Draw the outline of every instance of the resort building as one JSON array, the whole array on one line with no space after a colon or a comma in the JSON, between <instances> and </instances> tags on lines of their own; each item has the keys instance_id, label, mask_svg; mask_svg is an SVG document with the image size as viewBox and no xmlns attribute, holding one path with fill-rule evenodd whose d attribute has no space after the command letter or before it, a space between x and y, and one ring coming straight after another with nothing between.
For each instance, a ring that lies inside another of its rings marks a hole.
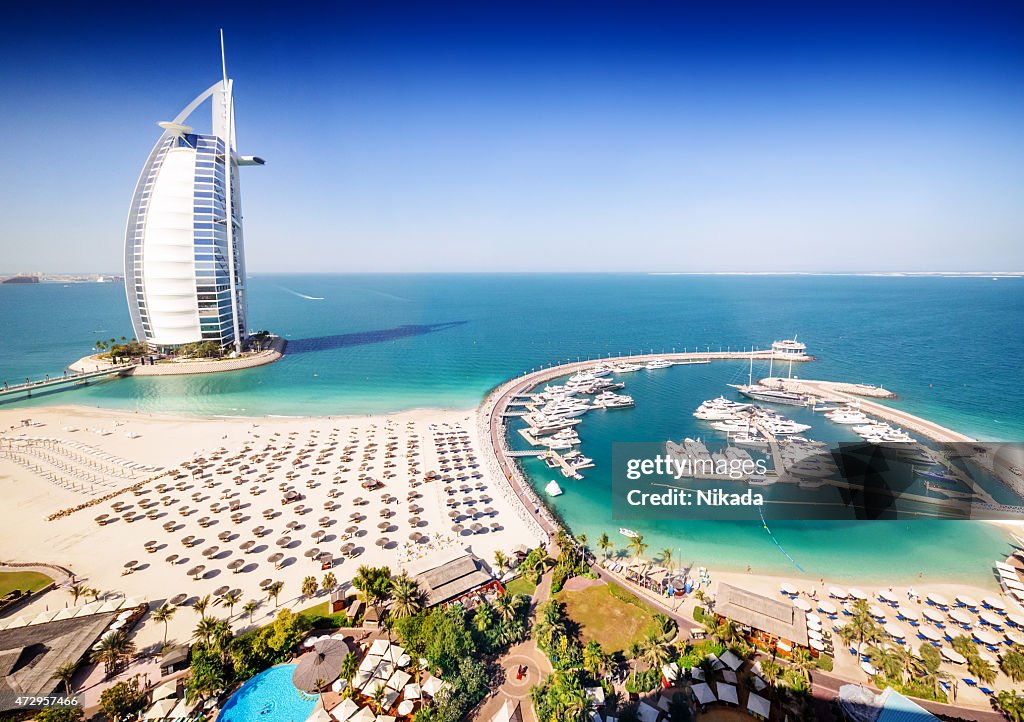
<instances>
[{"instance_id":1,"label":"resort building","mask_svg":"<svg viewBox=\"0 0 1024 722\"><path fill-rule=\"evenodd\" d=\"M239 166L264 164L261 158L237 155L232 80L227 77L225 64L223 77L191 101L172 121L157 124L164 130L145 162L132 199L125 234L125 288L136 338L158 349L207 340L240 351L246 338L247 318ZM187 123L195 111L209 99L213 112L210 132L200 132Z\"/></svg>"},{"instance_id":2,"label":"resort building","mask_svg":"<svg viewBox=\"0 0 1024 722\"><path fill-rule=\"evenodd\" d=\"M808 647L808 634L804 614L790 603L762 596L721 582L715 599L714 612L719 617L731 619L743 628L749 641L759 647L770 650L775 649L783 656L788 656L795 647Z\"/></svg>"},{"instance_id":3,"label":"resort building","mask_svg":"<svg viewBox=\"0 0 1024 722\"><path fill-rule=\"evenodd\" d=\"M474 607L483 595L495 595L503 591L500 582L492 577L486 570L482 561L474 555L466 553L456 557L439 565L421 572L415 577L427 596L427 607L442 604L460 603L467 607Z\"/></svg>"}]
</instances>

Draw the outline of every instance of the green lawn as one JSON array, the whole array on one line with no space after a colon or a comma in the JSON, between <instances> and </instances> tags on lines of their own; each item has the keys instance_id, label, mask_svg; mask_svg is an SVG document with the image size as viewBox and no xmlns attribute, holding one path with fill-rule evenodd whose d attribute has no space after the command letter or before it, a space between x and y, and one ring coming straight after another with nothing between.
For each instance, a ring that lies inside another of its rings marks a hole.
<instances>
[{"instance_id":1,"label":"green lawn","mask_svg":"<svg viewBox=\"0 0 1024 722\"><path fill-rule=\"evenodd\" d=\"M536 589L536 584L522 575L512 580L505 585L506 591L512 594L520 594L532 596Z\"/></svg>"},{"instance_id":2,"label":"green lawn","mask_svg":"<svg viewBox=\"0 0 1024 722\"><path fill-rule=\"evenodd\" d=\"M16 589L27 591L35 592L43 588L52 581L50 577L40 573L28 571L16 571L12 572L0 572L0 596L4 595Z\"/></svg>"},{"instance_id":3,"label":"green lawn","mask_svg":"<svg viewBox=\"0 0 1024 722\"><path fill-rule=\"evenodd\" d=\"M333 614L329 614L329 602L325 601L296 612L297 616L309 618L314 621L320 628L343 627L348 626L348 621L344 612Z\"/></svg>"},{"instance_id":4,"label":"green lawn","mask_svg":"<svg viewBox=\"0 0 1024 722\"><path fill-rule=\"evenodd\" d=\"M660 628L653 618L655 610L644 602L620 587L612 584L602 584L574 592L563 591L554 596L565 604L567 615L579 625L582 644L594 639L601 644L605 652L626 651L634 640L639 642L644 640L650 632L660 632Z\"/></svg>"}]
</instances>

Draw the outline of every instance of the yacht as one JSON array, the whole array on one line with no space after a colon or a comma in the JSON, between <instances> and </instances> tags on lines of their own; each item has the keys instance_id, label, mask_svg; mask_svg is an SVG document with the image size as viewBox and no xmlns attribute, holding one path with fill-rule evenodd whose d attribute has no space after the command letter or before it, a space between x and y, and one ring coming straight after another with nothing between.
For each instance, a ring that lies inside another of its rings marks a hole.
<instances>
[{"instance_id":1,"label":"yacht","mask_svg":"<svg viewBox=\"0 0 1024 722\"><path fill-rule=\"evenodd\" d=\"M654 359L646 364L645 368L649 370L668 368L674 364L668 360L662 359Z\"/></svg>"},{"instance_id":2,"label":"yacht","mask_svg":"<svg viewBox=\"0 0 1024 722\"><path fill-rule=\"evenodd\" d=\"M644 367L641 364L627 363L617 363L611 367L612 373L620 374L634 372Z\"/></svg>"},{"instance_id":3,"label":"yacht","mask_svg":"<svg viewBox=\"0 0 1024 722\"><path fill-rule=\"evenodd\" d=\"M765 425L767 431L773 436L798 434L811 428L809 425L797 423L788 419L777 419L769 420Z\"/></svg>"},{"instance_id":4,"label":"yacht","mask_svg":"<svg viewBox=\"0 0 1024 722\"><path fill-rule=\"evenodd\" d=\"M573 418L581 416L591 409L590 405L583 401L573 399L563 399L565 400L551 402L546 405L540 410L545 416L559 418Z\"/></svg>"},{"instance_id":5,"label":"yacht","mask_svg":"<svg viewBox=\"0 0 1024 722\"><path fill-rule=\"evenodd\" d=\"M826 414L826 418L834 423L848 425L861 425L871 423L871 419L862 412L857 410L840 409Z\"/></svg>"},{"instance_id":6,"label":"yacht","mask_svg":"<svg viewBox=\"0 0 1024 722\"><path fill-rule=\"evenodd\" d=\"M605 391L597 395L594 400L594 406L607 409L616 408L627 408L635 405L632 396L617 394L609 391Z\"/></svg>"},{"instance_id":7,"label":"yacht","mask_svg":"<svg viewBox=\"0 0 1024 722\"><path fill-rule=\"evenodd\" d=\"M638 538L640 535L636 532L630 529L626 528L620 528L619 533L626 537L633 538Z\"/></svg>"},{"instance_id":8,"label":"yacht","mask_svg":"<svg viewBox=\"0 0 1024 722\"><path fill-rule=\"evenodd\" d=\"M776 389L771 389L759 385L757 386L735 386L739 393L754 400L777 404L801 406L805 405L808 397L804 395L793 392Z\"/></svg>"},{"instance_id":9,"label":"yacht","mask_svg":"<svg viewBox=\"0 0 1024 722\"><path fill-rule=\"evenodd\" d=\"M737 446L758 449L766 449L770 446L767 440L755 430L751 430L729 435L729 441Z\"/></svg>"},{"instance_id":10,"label":"yacht","mask_svg":"<svg viewBox=\"0 0 1024 722\"><path fill-rule=\"evenodd\" d=\"M751 426L748 420L733 419L729 420L717 421L711 423L711 427L718 431L729 433L746 433Z\"/></svg>"}]
</instances>

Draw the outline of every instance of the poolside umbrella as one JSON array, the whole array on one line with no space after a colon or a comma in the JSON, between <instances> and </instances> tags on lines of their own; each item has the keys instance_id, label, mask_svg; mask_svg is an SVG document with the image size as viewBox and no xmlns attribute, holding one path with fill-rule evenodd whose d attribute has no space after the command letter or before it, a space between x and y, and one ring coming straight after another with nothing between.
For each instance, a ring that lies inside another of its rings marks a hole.
<instances>
[{"instance_id":1,"label":"poolside umbrella","mask_svg":"<svg viewBox=\"0 0 1024 722\"><path fill-rule=\"evenodd\" d=\"M824 643L820 640L816 639L809 639L809 646L813 649L820 652L824 651L825 649ZM751 697L755 697L757 696L752 694Z\"/></svg>"},{"instance_id":2,"label":"poolside umbrella","mask_svg":"<svg viewBox=\"0 0 1024 722\"><path fill-rule=\"evenodd\" d=\"M821 631L822 627L820 620L808 618L806 623L808 630L812 630Z\"/></svg>"},{"instance_id":3,"label":"poolside umbrella","mask_svg":"<svg viewBox=\"0 0 1024 722\"><path fill-rule=\"evenodd\" d=\"M401 702L397 708L397 712L399 716L407 716L411 714L414 708L414 701L407 699Z\"/></svg>"},{"instance_id":4,"label":"poolside umbrella","mask_svg":"<svg viewBox=\"0 0 1024 722\"><path fill-rule=\"evenodd\" d=\"M196 579L198 579L202 575L205 570L205 565L199 565L189 570L188 574Z\"/></svg>"},{"instance_id":5,"label":"poolside umbrella","mask_svg":"<svg viewBox=\"0 0 1024 722\"><path fill-rule=\"evenodd\" d=\"M954 609L949 613L949 617L955 622L963 626L971 626L973 621L969 613L961 609Z\"/></svg>"},{"instance_id":6,"label":"poolside umbrella","mask_svg":"<svg viewBox=\"0 0 1024 722\"><path fill-rule=\"evenodd\" d=\"M284 558L284 554L279 552L271 555L268 559L269 562L274 564L276 568Z\"/></svg>"},{"instance_id":7,"label":"poolside umbrella","mask_svg":"<svg viewBox=\"0 0 1024 722\"><path fill-rule=\"evenodd\" d=\"M939 650L942 657L955 664L964 664L968 661L965 657L955 650L947 647L943 647Z\"/></svg>"},{"instance_id":8,"label":"poolside umbrella","mask_svg":"<svg viewBox=\"0 0 1024 722\"><path fill-rule=\"evenodd\" d=\"M942 641L942 635L935 629L931 627L923 626L919 628L919 633L927 639L931 641Z\"/></svg>"},{"instance_id":9,"label":"poolside umbrella","mask_svg":"<svg viewBox=\"0 0 1024 722\"><path fill-rule=\"evenodd\" d=\"M941 623L945 621L944 616L939 612L933 609L925 608L922 612L923 616L930 621L934 623Z\"/></svg>"},{"instance_id":10,"label":"poolside umbrella","mask_svg":"<svg viewBox=\"0 0 1024 722\"><path fill-rule=\"evenodd\" d=\"M822 634L820 630L809 629L807 634L809 639L815 640L822 640Z\"/></svg>"},{"instance_id":11,"label":"poolside umbrella","mask_svg":"<svg viewBox=\"0 0 1024 722\"><path fill-rule=\"evenodd\" d=\"M989 646L997 645L1000 641L997 636L988 630L980 629L972 630L972 635L975 640L980 643Z\"/></svg>"},{"instance_id":12,"label":"poolside umbrella","mask_svg":"<svg viewBox=\"0 0 1024 722\"><path fill-rule=\"evenodd\" d=\"M339 677L342 661L349 652L348 644L340 640L328 638L317 642L312 650L301 657L292 675L292 683L299 689L309 693L319 692L318 683L326 686Z\"/></svg>"},{"instance_id":13,"label":"poolside umbrella","mask_svg":"<svg viewBox=\"0 0 1024 722\"><path fill-rule=\"evenodd\" d=\"M963 594L958 594L955 598L958 602L969 608L975 608L979 605L977 601L973 598L967 595Z\"/></svg>"},{"instance_id":14,"label":"poolside umbrella","mask_svg":"<svg viewBox=\"0 0 1024 722\"><path fill-rule=\"evenodd\" d=\"M239 572L245 564L244 560L240 559L236 559L229 563L228 568L233 572Z\"/></svg>"},{"instance_id":15,"label":"poolside umbrella","mask_svg":"<svg viewBox=\"0 0 1024 722\"><path fill-rule=\"evenodd\" d=\"M986 610L982 610L978 615L981 620L987 624L998 627L1002 626L1005 622L999 615L992 611Z\"/></svg>"}]
</instances>

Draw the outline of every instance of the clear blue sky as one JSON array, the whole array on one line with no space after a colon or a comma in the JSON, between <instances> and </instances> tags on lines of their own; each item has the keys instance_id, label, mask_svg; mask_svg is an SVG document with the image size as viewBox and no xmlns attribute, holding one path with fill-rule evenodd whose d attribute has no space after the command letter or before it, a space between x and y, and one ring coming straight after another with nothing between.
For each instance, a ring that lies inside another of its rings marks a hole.
<instances>
[{"instance_id":1,"label":"clear blue sky","mask_svg":"<svg viewBox=\"0 0 1024 722\"><path fill-rule=\"evenodd\" d=\"M354 3L299 8L301 3L132 4L128 10L101 3L23 3L0 23L0 233L5 271L117 271L121 265L124 221L136 176L159 132L154 122L170 117L220 75L217 27L226 28L229 73L235 78L239 150L266 157L266 167L245 169L242 185L249 271L641 270L704 271L1021 270L1024 256L1024 4L1007 3L703 3L705 10L684 9L681 2L549 2Z\"/></svg>"}]
</instances>

